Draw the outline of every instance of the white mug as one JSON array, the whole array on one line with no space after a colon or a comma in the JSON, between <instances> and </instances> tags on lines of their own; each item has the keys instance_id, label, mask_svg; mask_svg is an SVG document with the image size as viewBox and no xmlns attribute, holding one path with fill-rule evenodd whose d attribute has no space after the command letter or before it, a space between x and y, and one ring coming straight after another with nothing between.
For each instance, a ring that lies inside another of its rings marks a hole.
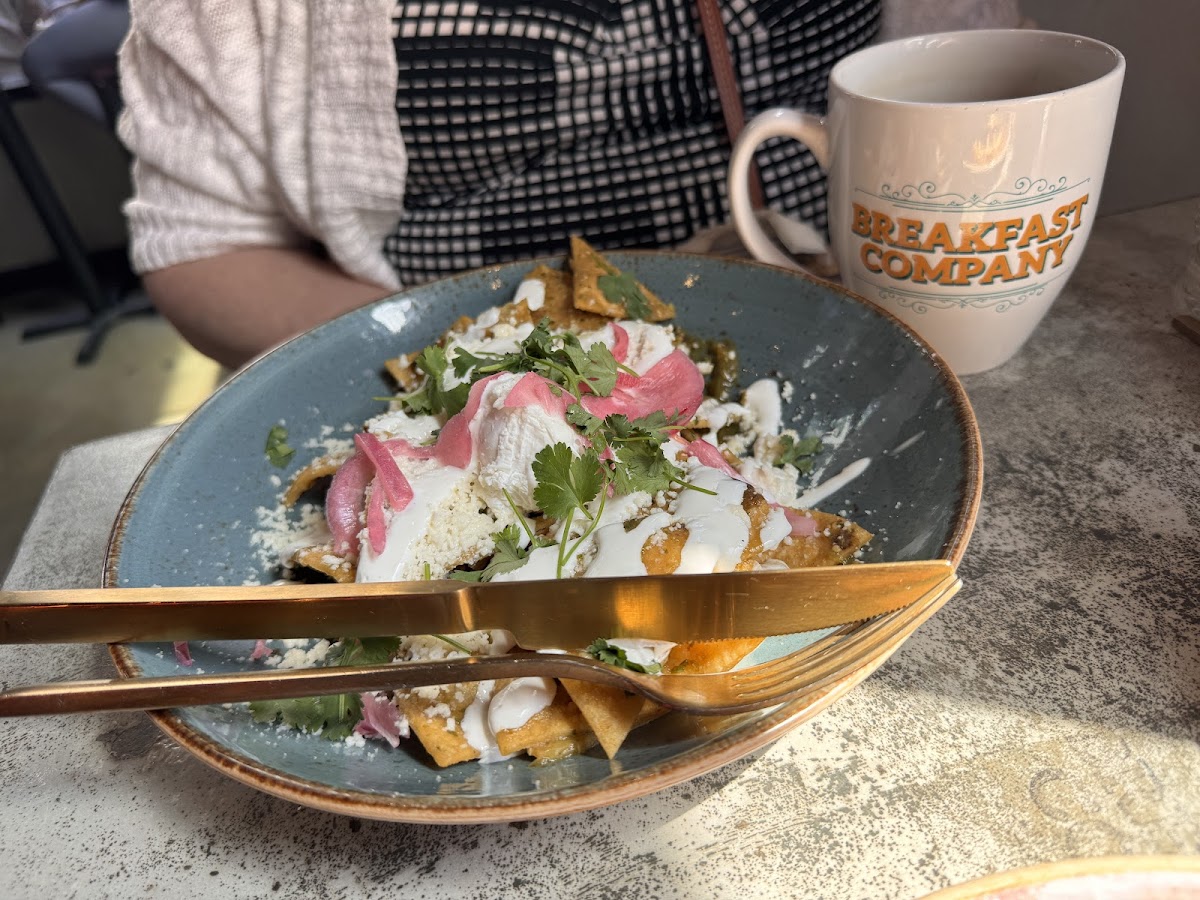
<instances>
[{"instance_id":1,"label":"white mug","mask_svg":"<svg viewBox=\"0 0 1200 900\"><path fill-rule=\"evenodd\" d=\"M960 374L983 371L1005 362L1019 350L1062 289L1083 250L1096 214L1124 72L1124 59L1116 49L1090 38L1030 30L981 30L914 37L866 48L838 62L831 72L829 112L825 119L790 109L767 110L748 123L731 153L729 188L733 220L746 247L761 261L798 268L760 228L747 192L747 175L755 148L770 137L790 137L806 144L828 175L829 235L844 285L906 321Z\"/></svg>"}]
</instances>

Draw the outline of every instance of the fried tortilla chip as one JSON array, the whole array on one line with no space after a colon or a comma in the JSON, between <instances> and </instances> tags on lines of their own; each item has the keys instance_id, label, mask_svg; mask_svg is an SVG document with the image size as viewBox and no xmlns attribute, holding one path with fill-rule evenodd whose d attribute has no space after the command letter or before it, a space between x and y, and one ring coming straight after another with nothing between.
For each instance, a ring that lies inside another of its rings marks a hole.
<instances>
[{"instance_id":1,"label":"fried tortilla chip","mask_svg":"<svg viewBox=\"0 0 1200 900\"><path fill-rule=\"evenodd\" d=\"M739 570L749 570L754 568L763 552L761 536L761 529L772 511L771 505L763 495L755 490L747 490L743 495L742 506L750 521L750 526L747 544L736 567Z\"/></svg>"},{"instance_id":2,"label":"fried tortilla chip","mask_svg":"<svg viewBox=\"0 0 1200 900\"><path fill-rule=\"evenodd\" d=\"M629 733L635 725L646 701L640 695L628 693L619 688L568 679L563 679L560 683L577 707L609 758L613 758Z\"/></svg>"},{"instance_id":3,"label":"fried tortilla chip","mask_svg":"<svg viewBox=\"0 0 1200 900\"><path fill-rule=\"evenodd\" d=\"M596 736L590 732L582 732L549 741L526 748L526 752L534 759L536 764L542 764L557 761L581 754L596 744L597 740Z\"/></svg>"},{"instance_id":4,"label":"fried tortilla chip","mask_svg":"<svg viewBox=\"0 0 1200 900\"><path fill-rule=\"evenodd\" d=\"M285 508L291 508L299 499L308 490L320 479L334 475L346 458L327 454L313 460L296 474L283 496L282 501Z\"/></svg>"},{"instance_id":5,"label":"fried tortilla chip","mask_svg":"<svg viewBox=\"0 0 1200 900\"><path fill-rule=\"evenodd\" d=\"M353 583L356 577L356 564L354 560L335 554L329 545L310 547L299 549L291 557L292 564L314 570L339 583Z\"/></svg>"},{"instance_id":6,"label":"fried tortilla chip","mask_svg":"<svg viewBox=\"0 0 1200 900\"><path fill-rule=\"evenodd\" d=\"M675 573L682 561L682 552L690 534L686 526L679 524L656 532L648 537L641 550L641 559L648 575L662 575Z\"/></svg>"},{"instance_id":7,"label":"fried tortilla chip","mask_svg":"<svg viewBox=\"0 0 1200 900\"><path fill-rule=\"evenodd\" d=\"M480 757L480 753L467 740L463 734L461 725L464 714L475 698L477 687L476 683L464 683L433 688L425 688L397 693L397 705L407 718L414 733L438 766L444 767Z\"/></svg>"},{"instance_id":8,"label":"fried tortilla chip","mask_svg":"<svg viewBox=\"0 0 1200 900\"><path fill-rule=\"evenodd\" d=\"M406 392L411 392L419 389L423 376L415 365L415 354L402 354L401 356L384 361L384 368L402 390Z\"/></svg>"},{"instance_id":9,"label":"fried tortilla chip","mask_svg":"<svg viewBox=\"0 0 1200 900\"><path fill-rule=\"evenodd\" d=\"M580 237L571 236L571 267L574 278L574 307L614 319L639 319L656 322L674 318L675 307L665 302L634 278L618 269Z\"/></svg>"},{"instance_id":10,"label":"fried tortilla chip","mask_svg":"<svg viewBox=\"0 0 1200 900\"><path fill-rule=\"evenodd\" d=\"M762 638L745 638L716 641L700 641L677 644L671 651L663 667L664 672L672 674L710 674L727 671L756 649L762 643Z\"/></svg>"},{"instance_id":11,"label":"fried tortilla chip","mask_svg":"<svg viewBox=\"0 0 1200 900\"><path fill-rule=\"evenodd\" d=\"M540 265L524 276L523 282L540 282L542 286L541 304L537 304L537 291L528 289L522 290L518 299L500 308L499 322L515 326L523 324L535 324L547 317L554 327L580 332L597 330L605 325L608 320L602 316L575 307L573 277L570 271ZM529 305L531 298L536 308L531 309Z\"/></svg>"},{"instance_id":12,"label":"fried tortilla chip","mask_svg":"<svg viewBox=\"0 0 1200 900\"><path fill-rule=\"evenodd\" d=\"M560 682L553 703L534 715L521 727L498 731L495 736L500 752L507 755L588 732L588 724L566 690ZM502 682L497 684L498 691Z\"/></svg>"},{"instance_id":13,"label":"fried tortilla chip","mask_svg":"<svg viewBox=\"0 0 1200 900\"><path fill-rule=\"evenodd\" d=\"M833 514L812 510L804 511L816 521L816 533L810 536L794 535L786 539L775 549L763 553L761 558L781 561L792 569L843 564L874 537L871 533L850 521Z\"/></svg>"}]
</instances>

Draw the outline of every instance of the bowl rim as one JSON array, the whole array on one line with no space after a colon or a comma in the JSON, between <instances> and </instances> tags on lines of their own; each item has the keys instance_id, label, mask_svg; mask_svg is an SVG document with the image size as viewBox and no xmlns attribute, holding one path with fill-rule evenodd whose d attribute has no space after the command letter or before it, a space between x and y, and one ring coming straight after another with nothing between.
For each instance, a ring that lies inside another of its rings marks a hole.
<instances>
[{"instance_id":1,"label":"bowl rim","mask_svg":"<svg viewBox=\"0 0 1200 900\"><path fill-rule=\"evenodd\" d=\"M165 734L200 760L238 782L300 805L361 818L424 824L477 824L529 820L586 811L647 795L714 770L750 754L821 712L868 676L896 649L897 645L824 690L782 705L765 716L737 725L719 737L633 773L615 773L599 783L564 788L537 795L479 798L452 795L370 794L307 780L253 761L204 736L171 710L150 711L148 715ZM942 357L908 325L882 307L840 285L803 272L746 259L664 250L614 250L624 256L665 257L767 269L792 277L866 307L893 323L924 350L952 404L962 443L963 480L951 530L939 557L960 565L976 521L982 494L982 445L976 417L963 386ZM103 565L102 586L108 588L118 587L117 571L126 529L145 481L163 455L207 406L267 357L327 326L329 321L289 339L256 358L228 379L169 435L145 464L123 501L110 533ZM473 279L515 265L560 264L562 255L484 266L399 291L343 315L356 315L438 284ZM108 648L119 675L125 679L142 675L127 645L113 644Z\"/></svg>"}]
</instances>

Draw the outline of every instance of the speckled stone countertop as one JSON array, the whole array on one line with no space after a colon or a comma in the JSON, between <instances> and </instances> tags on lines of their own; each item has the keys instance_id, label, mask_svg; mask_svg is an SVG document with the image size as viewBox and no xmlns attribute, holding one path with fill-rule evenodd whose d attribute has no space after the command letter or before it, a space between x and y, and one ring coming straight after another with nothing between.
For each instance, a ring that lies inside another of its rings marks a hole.
<instances>
[{"instance_id":1,"label":"speckled stone countertop","mask_svg":"<svg viewBox=\"0 0 1200 900\"><path fill-rule=\"evenodd\" d=\"M1001 369L965 380L982 428L987 469L983 509L962 571L968 587L869 679L833 707L755 756L659 794L594 812L513 825L413 826L354 820L301 808L229 781L169 742L140 713L5 721L0 728L0 897L123 897L484 898L911 897L993 872L1050 860L1109 854L1200 854L1200 349L1173 331L1170 285L1185 263L1195 201L1108 218L1098 224L1073 281L1022 354ZM8 589L97 585L107 529L130 482L165 433L151 430L82 446L64 455L14 564ZM108 654L96 647L65 654L6 646L0 650L0 679L6 684L112 675Z\"/></svg>"}]
</instances>

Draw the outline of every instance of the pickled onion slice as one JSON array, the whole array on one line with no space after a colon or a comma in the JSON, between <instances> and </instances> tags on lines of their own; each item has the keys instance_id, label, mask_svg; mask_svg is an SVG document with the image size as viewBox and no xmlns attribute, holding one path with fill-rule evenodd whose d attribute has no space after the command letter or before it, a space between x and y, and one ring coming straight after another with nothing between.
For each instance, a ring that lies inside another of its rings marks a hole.
<instances>
[{"instance_id":1,"label":"pickled onion slice","mask_svg":"<svg viewBox=\"0 0 1200 900\"><path fill-rule=\"evenodd\" d=\"M189 646L187 641L178 641L173 643L173 648L176 658L180 665L187 666L193 665L193 660L190 654Z\"/></svg>"},{"instance_id":2,"label":"pickled onion slice","mask_svg":"<svg viewBox=\"0 0 1200 900\"><path fill-rule=\"evenodd\" d=\"M746 478L742 474L732 467L718 448L702 438L685 444L684 451L688 456L698 459L702 465L720 471L731 478L745 482Z\"/></svg>"},{"instance_id":3,"label":"pickled onion slice","mask_svg":"<svg viewBox=\"0 0 1200 900\"><path fill-rule=\"evenodd\" d=\"M802 511L782 506L785 516L792 527L791 536L809 537L817 534L818 527L815 518Z\"/></svg>"},{"instance_id":4,"label":"pickled onion slice","mask_svg":"<svg viewBox=\"0 0 1200 900\"><path fill-rule=\"evenodd\" d=\"M408 728L399 710L392 701L383 694L375 692L361 693L363 717L354 728L354 733L369 738L377 737L383 739L393 748L398 747L401 735L407 737Z\"/></svg>"},{"instance_id":5,"label":"pickled onion slice","mask_svg":"<svg viewBox=\"0 0 1200 900\"><path fill-rule=\"evenodd\" d=\"M618 376L617 385L609 397L585 396L581 402L587 411L601 418L620 413L633 420L660 410L673 420L685 421L693 415L702 401L704 392L704 378L695 364L682 350L676 349L653 366L641 376L635 378L623 372Z\"/></svg>"},{"instance_id":6,"label":"pickled onion slice","mask_svg":"<svg viewBox=\"0 0 1200 900\"><path fill-rule=\"evenodd\" d=\"M379 480L375 480L367 510L367 523L368 541L373 553L377 556L383 552L386 547L387 530L383 502L385 493L382 489Z\"/></svg>"},{"instance_id":7,"label":"pickled onion slice","mask_svg":"<svg viewBox=\"0 0 1200 900\"><path fill-rule=\"evenodd\" d=\"M616 322L612 322L610 325L614 333L614 344L611 351L614 358L618 363L624 363L628 355L629 341L629 336L627 331Z\"/></svg>"},{"instance_id":8,"label":"pickled onion slice","mask_svg":"<svg viewBox=\"0 0 1200 900\"><path fill-rule=\"evenodd\" d=\"M463 410L448 420L441 430L436 446L436 458L445 465L465 469L470 462L472 454L472 436L470 430L470 424L477 414L484 388L502 373L496 373L474 383L470 390L467 403Z\"/></svg>"},{"instance_id":9,"label":"pickled onion slice","mask_svg":"<svg viewBox=\"0 0 1200 900\"><path fill-rule=\"evenodd\" d=\"M573 402L573 397L552 381L536 373L527 373L518 380L505 399L504 404L506 408L537 406L553 416L562 417L568 405Z\"/></svg>"},{"instance_id":10,"label":"pickled onion slice","mask_svg":"<svg viewBox=\"0 0 1200 900\"><path fill-rule=\"evenodd\" d=\"M366 487L373 475L373 467L368 459L360 453L355 453L346 460L334 475L326 496L326 517L333 539L333 552L344 555L357 555L356 537L361 528L361 517L364 507Z\"/></svg>"},{"instance_id":11,"label":"pickled onion slice","mask_svg":"<svg viewBox=\"0 0 1200 900\"><path fill-rule=\"evenodd\" d=\"M374 467L377 484L382 487L383 494L394 511L399 512L406 508L413 498L413 492L410 484L387 447L375 436L366 431L355 435L354 441L359 450L363 453Z\"/></svg>"}]
</instances>

